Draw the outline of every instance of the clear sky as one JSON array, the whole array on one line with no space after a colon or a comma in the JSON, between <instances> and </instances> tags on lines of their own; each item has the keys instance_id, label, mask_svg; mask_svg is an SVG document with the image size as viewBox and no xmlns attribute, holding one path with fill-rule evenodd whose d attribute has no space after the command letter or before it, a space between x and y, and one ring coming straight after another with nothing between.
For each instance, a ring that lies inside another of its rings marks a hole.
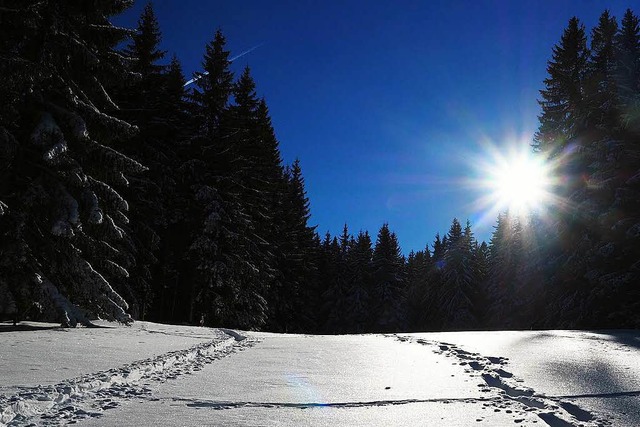
<instances>
[{"instance_id":1,"label":"clear sky","mask_svg":"<svg viewBox=\"0 0 640 427\"><path fill-rule=\"evenodd\" d=\"M528 145L537 126L538 92L546 75L546 64L570 17L578 16L590 32L605 7L620 19L626 8L633 8L633 1L554 0L520 1L361 0L325 1L299 0L280 1L248 0L237 1L157 0L153 3L163 34L162 48L178 55L188 79L200 66L204 49L218 28L222 29L233 56L257 45L261 46L232 64L238 74L244 66L250 65L260 95L266 97L285 163L300 158L311 204L312 222L320 233L340 234L345 221L353 233L366 228L374 237L385 220L397 234L404 252L421 249L433 240L436 232L446 233L454 217L471 222L477 237L489 241L496 217L476 202L483 192L469 183L483 178L475 165L488 160L491 145L503 151L513 144ZM145 1L137 1L133 9L113 21L117 24L134 28Z\"/></svg>"}]
</instances>

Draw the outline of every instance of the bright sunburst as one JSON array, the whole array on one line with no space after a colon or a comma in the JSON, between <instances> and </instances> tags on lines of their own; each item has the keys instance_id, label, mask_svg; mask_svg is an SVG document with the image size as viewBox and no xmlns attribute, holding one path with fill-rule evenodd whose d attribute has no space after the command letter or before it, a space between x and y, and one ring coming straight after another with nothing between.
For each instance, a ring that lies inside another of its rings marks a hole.
<instances>
[{"instance_id":1,"label":"bright sunburst","mask_svg":"<svg viewBox=\"0 0 640 427\"><path fill-rule=\"evenodd\" d=\"M473 207L483 212L481 220L490 222L494 220L497 214L507 210L513 215L526 217L535 212L540 215L546 214L549 208L559 202L558 198L554 195L556 183L554 179L554 167L545 161L543 156L532 152L527 142L528 138L508 138L513 141L512 145L498 145L484 140L482 144L483 152L475 157L475 163L472 167L475 171L471 185L479 190L481 195L473 202Z\"/></svg>"},{"instance_id":2,"label":"bright sunburst","mask_svg":"<svg viewBox=\"0 0 640 427\"><path fill-rule=\"evenodd\" d=\"M549 200L549 171L541 160L527 153L522 153L501 159L492 170L487 171L487 185L492 192L496 203L501 207L509 209L512 213L521 214L527 214L544 206Z\"/></svg>"}]
</instances>

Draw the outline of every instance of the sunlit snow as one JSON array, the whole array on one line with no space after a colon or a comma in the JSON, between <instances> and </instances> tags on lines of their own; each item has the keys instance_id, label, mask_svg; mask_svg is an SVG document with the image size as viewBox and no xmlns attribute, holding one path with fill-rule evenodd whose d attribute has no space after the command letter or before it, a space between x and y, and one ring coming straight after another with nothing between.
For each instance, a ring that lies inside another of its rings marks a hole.
<instances>
[{"instance_id":1,"label":"sunlit snow","mask_svg":"<svg viewBox=\"0 0 640 427\"><path fill-rule=\"evenodd\" d=\"M640 425L640 369L640 333L633 331L598 332L552 331L431 333L413 334L320 336L259 333L136 322L132 327L115 326L93 329L62 329L43 324L26 324L20 332L3 323L0 336L0 425L64 425L72 421L87 426L122 425L162 426L185 425L267 425L286 426L339 425L372 426L412 425L563 426Z\"/></svg>"}]
</instances>

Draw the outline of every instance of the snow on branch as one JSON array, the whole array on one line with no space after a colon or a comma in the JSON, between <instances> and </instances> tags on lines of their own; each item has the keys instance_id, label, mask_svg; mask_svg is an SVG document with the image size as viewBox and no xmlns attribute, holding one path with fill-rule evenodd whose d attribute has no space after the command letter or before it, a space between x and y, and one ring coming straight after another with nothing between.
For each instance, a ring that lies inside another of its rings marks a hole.
<instances>
[{"instance_id":1,"label":"snow on branch","mask_svg":"<svg viewBox=\"0 0 640 427\"><path fill-rule=\"evenodd\" d=\"M129 207L127 201L123 199L117 191L107 184L101 181L95 179L89 176L88 179L91 187L98 196L116 210L123 211L128 211Z\"/></svg>"},{"instance_id":2,"label":"snow on branch","mask_svg":"<svg viewBox=\"0 0 640 427\"><path fill-rule=\"evenodd\" d=\"M45 112L40 115L40 120L31 134L30 139L33 144L37 146L47 146L53 143L53 144L64 143L64 138L63 133L57 124L53 116L49 112Z\"/></svg>"},{"instance_id":3,"label":"snow on branch","mask_svg":"<svg viewBox=\"0 0 640 427\"><path fill-rule=\"evenodd\" d=\"M79 140L83 140L89 137L86 123L81 116L76 113L70 111L57 105L48 102L47 107L62 118L67 126L71 131L73 137Z\"/></svg>"},{"instance_id":4,"label":"snow on branch","mask_svg":"<svg viewBox=\"0 0 640 427\"><path fill-rule=\"evenodd\" d=\"M94 141L90 141L91 147L92 150L97 152L101 156L101 160L108 162L111 165L118 169L137 174L140 174L145 172L149 169L135 160L123 154L118 151Z\"/></svg>"},{"instance_id":5,"label":"snow on branch","mask_svg":"<svg viewBox=\"0 0 640 427\"><path fill-rule=\"evenodd\" d=\"M63 295L59 291L47 278L40 274L35 274L35 282L40 286L43 291L59 311L62 318L62 325L69 327L75 327L79 323L80 323L86 326L93 326L89 319L85 315L83 312Z\"/></svg>"},{"instance_id":6,"label":"snow on branch","mask_svg":"<svg viewBox=\"0 0 640 427\"><path fill-rule=\"evenodd\" d=\"M8 205L7 205L0 200L0 216L2 216L7 213L8 213L9 210Z\"/></svg>"},{"instance_id":7,"label":"snow on branch","mask_svg":"<svg viewBox=\"0 0 640 427\"><path fill-rule=\"evenodd\" d=\"M87 301L101 301L99 315L106 316L107 320L115 320L124 323L131 323L133 319L124 311L129 308L127 302L116 292L105 278L98 272L93 267L90 263L82 258L78 257L75 260L75 270L85 279L82 290Z\"/></svg>"},{"instance_id":8,"label":"snow on branch","mask_svg":"<svg viewBox=\"0 0 640 427\"><path fill-rule=\"evenodd\" d=\"M139 131L137 127L100 111L92 104L79 99L76 95L72 101L85 112L89 113L95 120L101 122L102 125L108 127L117 136L127 138L132 136Z\"/></svg>"},{"instance_id":9,"label":"snow on branch","mask_svg":"<svg viewBox=\"0 0 640 427\"><path fill-rule=\"evenodd\" d=\"M100 209L99 202L98 198L94 191L92 191L89 189L85 189L82 194L82 198L85 204L89 206L88 222L92 224L102 224L104 216L102 210Z\"/></svg>"},{"instance_id":10,"label":"snow on branch","mask_svg":"<svg viewBox=\"0 0 640 427\"><path fill-rule=\"evenodd\" d=\"M74 234L73 228L80 223L79 212L79 207L78 203L72 195L61 185L59 185L57 193L58 193L59 204L58 209L58 217L51 229L52 234L59 236L72 237Z\"/></svg>"},{"instance_id":11,"label":"snow on branch","mask_svg":"<svg viewBox=\"0 0 640 427\"><path fill-rule=\"evenodd\" d=\"M106 220L104 223L107 232L111 237L119 240L124 238L125 234L124 230L116 225L112 217L108 215L104 215Z\"/></svg>"}]
</instances>

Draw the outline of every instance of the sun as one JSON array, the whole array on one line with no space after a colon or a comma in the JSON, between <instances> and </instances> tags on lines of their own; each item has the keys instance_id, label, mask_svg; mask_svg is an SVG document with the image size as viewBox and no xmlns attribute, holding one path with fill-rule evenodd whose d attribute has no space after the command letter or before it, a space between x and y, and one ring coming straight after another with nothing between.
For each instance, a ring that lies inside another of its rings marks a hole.
<instances>
[{"instance_id":1,"label":"sun","mask_svg":"<svg viewBox=\"0 0 640 427\"><path fill-rule=\"evenodd\" d=\"M550 174L548 168L541 158L533 153L521 152L519 153L512 153L508 156L497 159L494 165L485 170L486 178L485 183L496 206L499 210L507 209L514 214L525 215L544 207L550 201Z\"/></svg>"},{"instance_id":2,"label":"sun","mask_svg":"<svg viewBox=\"0 0 640 427\"><path fill-rule=\"evenodd\" d=\"M491 224L498 215L507 213L512 217L517 217L524 225L533 220L550 220L557 208L569 207L568 202L557 191L564 185L566 178L558 173L566 158L561 155L551 158L543 153L535 152L530 147L531 134L526 133L521 135L511 134L504 138L502 143L498 143L494 140L484 136L477 141L479 149L465 153L464 158L468 168L464 177L459 182L464 187L474 192L468 206L474 212L476 223L485 225Z\"/></svg>"}]
</instances>

